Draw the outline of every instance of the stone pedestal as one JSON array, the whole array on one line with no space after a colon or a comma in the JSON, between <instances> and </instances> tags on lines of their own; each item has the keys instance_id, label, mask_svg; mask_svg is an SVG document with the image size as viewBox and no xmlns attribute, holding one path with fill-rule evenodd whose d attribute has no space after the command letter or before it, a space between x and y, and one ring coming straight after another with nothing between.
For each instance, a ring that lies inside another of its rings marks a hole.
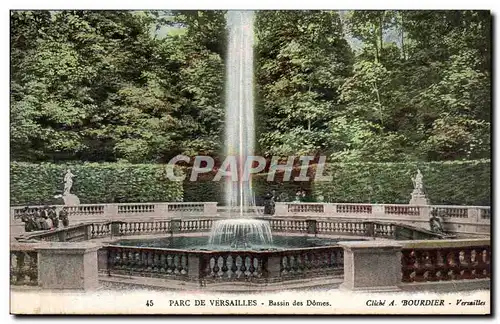
<instances>
[{"instance_id":1,"label":"stone pedestal","mask_svg":"<svg viewBox=\"0 0 500 324\"><path fill-rule=\"evenodd\" d=\"M64 289L87 290L93 290L98 288L98 261L97 252L100 246L95 244L87 243L50 243L46 244L41 244L35 249L38 253L38 280L40 288L51 289Z\"/></svg>"},{"instance_id":2,"label":"stone pedestal","mask_svg":"<svg viewBox=\"0 0 500 324\"><path fill-rule=\"evenodd\" d=\"M338 242L344 249L344 281L340 288L342 290L374 292L372 291L399 291L398 285L401 283L401 245L392 242L384 241L361 241L357 242Z\"/></svg>"},{"instance_id":3,"label":"stone pedestal","mask_svg":"<svg viewBox=\"0 0 500 324\"><path fill-rule=\"evenodd\" d=\"M217 202L205 202L204 205L204 215L207 215L212 216L217 215Z\"/></svg>"},{"instance_id":4,"label":"stone pedestal","mask_svg":"<svg viewBox=\"0 0 500 324\"><path fill-rule=\"evenodd\" d=\"M76 195L72 194L66 194L68 195L63 195L62 197L64 201L64 204L68 206L73 206L80 205L80 201L78 197Z\"/></svg>"},{"instance_id":5,"label":"stone pedestal","mask_svg":"<svg viewBox=\"0 0 500 324\"><path fill-rule=\"evenodd\" d=\"M277 216L284 216L288 215L288 204L286 203L276 203L275 206L275 211L274 215Z\"/></svg>"},{"instance_id":6,"label":"stone pedestal","mask_svg":"<svg viewBox=\"0 0 500 324\"><path fill-rule=\"evenodd\" d=\"M412 205L428 205L430 204L429 200L424 193L414 190L411 195L411 198L409 204Z\"/></svg>"}]
</instances>

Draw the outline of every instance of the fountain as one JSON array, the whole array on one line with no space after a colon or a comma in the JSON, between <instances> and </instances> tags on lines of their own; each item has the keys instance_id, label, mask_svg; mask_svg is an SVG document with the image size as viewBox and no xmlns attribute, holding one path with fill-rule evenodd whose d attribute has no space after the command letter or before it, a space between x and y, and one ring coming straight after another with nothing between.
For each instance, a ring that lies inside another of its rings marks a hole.
<instances>
[{"instance_id":1,"label":"fountain","mask_svg":"<svg viewBox=\"0 0 500 324\"><path fill-rule=\"evenodd\" d=\"M253 193L251 177L243 179L243 167L248 158L253 156L255 138L253 84L253 22L254 16L252 11L228 11L227 23L229 39L226 67L226 107L225 134L226 156L236 156L239 180L234 182L231 177L227 177L225 185L225 197L226 203L230 208L230 216L236 210L238 215L234 218L215 222L210 235L209 244L218 246L227 245L233 248L248 248L254 245L268 245L272 243L270 224L266 221L250 218L243 218L245 212L249 210L256 214L255 201Z\"/></svg>"}]
</instances>

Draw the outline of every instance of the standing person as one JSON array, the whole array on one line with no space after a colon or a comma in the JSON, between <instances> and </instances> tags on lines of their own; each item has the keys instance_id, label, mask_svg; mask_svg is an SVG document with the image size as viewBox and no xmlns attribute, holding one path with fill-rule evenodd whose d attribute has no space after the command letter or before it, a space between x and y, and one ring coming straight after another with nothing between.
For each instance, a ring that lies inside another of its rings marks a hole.
<instances>
[{"instance_id":1,"label":"standing person","mask_svg":"<svg viewBox=\"0 0 500 324\"><path fill-rule=\"evenodd\" d=\"M36 225L36 229L34 230L38 231L43 230L43 225L40 208L36 207L33 210L32 217Z\"/></svg>"},{"instance_id":2,"label":"standing person","mask_svg":"<svg viewBox=\"0 0 500 324\"><path fill-rule=\"evenodd\" d=\"M69 217L68 219L69 214L67 208L68 207L63 207L59 214L59 220L61 220L64 227L70 226L69 225Z\"/></svg>"},{"instance_id":3,"label":"standing person","mask_svg":"<svg viewBox=\"0 0 500 324\"><path fill-rule=\"evenodd\" d=\"M52 223L54 229L57 229L59 225L59 220L57 216L56 209L55 211L55 206L52 206L48 211L48 217L51 219Z\"/></svg>"},{"instance_id":4,"label":"standing person","mask_svg":"<svg viewBox=\"0 0 500 324\"><path fill-rule=\"evenodd\" d=\"M272 190L271 199L270 204L271 202L271 215L274 215L275 213L275 208L277 199L278 199L276 195L276 191L274 190Z\"/></svg>"},{"instance_id":5,"label":"standing person","mask_svg":"<svg viewBox=\"0 0 500 324\"><path fill-rule=\"evenodd\" d=\"M50 225L49 227L47 220L48 219L47 210L48 206L43 207L45 208L38 209L38 221L40 228L40 230L46 230L50 229Z\"/></svg>"},{"instance_id":6,"label":"standing person","mask_svg":"<svg viewBox=\"0 0 500 324\"><path fill-rule=\"evenodd\" d=\"M32 217L29 212L29 207L25 207L22 212L21 215L21 220L24 224L25 232L30 232L36 230L37 227Z\"/></svg>"}]
</instances>

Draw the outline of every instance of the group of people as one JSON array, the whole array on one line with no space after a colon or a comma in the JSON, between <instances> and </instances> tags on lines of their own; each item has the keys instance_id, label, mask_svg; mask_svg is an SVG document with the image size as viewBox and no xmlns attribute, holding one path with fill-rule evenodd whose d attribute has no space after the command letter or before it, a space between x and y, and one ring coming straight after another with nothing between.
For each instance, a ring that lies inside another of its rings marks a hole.
<instances>
[{"instance_id":1,"label":"group of people","mask_svg":"<svg viewBox=\"0 0 500 324\"><path fill-rule=\"evenodd\" d=\"M42 209L37 207L33 208L25 207L22 211L19 217L25 226L25 231L28 232L44 230L57 229L61 221L63 227L69 226L69 214L66 206L58 214L55 206L44 206Z\"/></svg>"},{"instance_id":2,"label":"group of people","mask_svg":"<svg viewBox=\"0 0 500 324\"><path fill-rule=\"evenodd\" d=\"M272 191L267 193L264 197L264 214L269 215L273 215L275 211L275 205L277 201L287 201L289 200L285 198L276 194L276 190L272 190ZM298 190L296 193L295 198L293 202L306 202L307 200L306 192L303 190Z\"/></svg>"}]
</instances>

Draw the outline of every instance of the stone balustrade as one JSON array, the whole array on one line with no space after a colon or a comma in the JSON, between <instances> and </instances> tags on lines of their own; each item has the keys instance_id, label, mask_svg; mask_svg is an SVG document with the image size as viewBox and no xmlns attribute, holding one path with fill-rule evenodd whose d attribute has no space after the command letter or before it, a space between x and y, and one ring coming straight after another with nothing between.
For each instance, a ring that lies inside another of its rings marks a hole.
<instances>
[{"instance_id":1,"label":"stone balustrade","mask_svg":"<svg viewBox=\"0 0 500 324\"><path fill-rule=\"evenodd\" d=\"M478 239L467 240L446 240L437 242L421 241L409 241L403 243L402 252L402 281L406 283L460 280L490 278L491 274L491 253L490 240Z\"/></svg>"},{"instance_id":2,"label":"stone balustrade","mask_svg":"<svg viewBox=\"0 0 500 324\"><path fill-rule=\"evenodd\" d=\"M36 286L38 283L38 254L33 244L21 243L17 243L15 244L11 244L10 249L10 283L13 285L23 285Z\"/></svg>"},{"instance_id":3,"label":"stone balustrade","mask_svg":"<svg viewBox=\"0 0 500 324\"><path fill-rule=\"evenodd\" d=\"M390 204L363 204L341 203L291 203L277 202L274 216L281 217L296 217L333 218L395 222L429 229L429 221L431 210L435 210L442 218L445 231L454 233L471 234L484 234L489 235L491 215L490 207L484 206L447 206L443 205L429 206L421 206ZM207 216L229 217L231 213L227 207L218 207L216 202L208 202L194 203L184 202L182 203L140 203L118 204L88 204L68 207L70 219L76 219L80 222L111 221L148 220L179 218L183 219L192 217ZM20 220L15 221L21 214L24 207L11 207L11 220L17 224L21 224ZM292 231L303 231L303 228L294 228L295 223L282 223L281 226L285 226ZM30 206L31 210L43 206ZM64 206L56 206L56 210L60 210ZM253 211L252 216L257 212Z\"/></svg>"},{"instance_id":4,"label":"stone balustrade","mask_svg":"<svg viewBox=\"0 0 500 324\"><path fill-rule=\"evenodd\" d=\"M199 281L203 284L221 281L240 281L263 282L288 280L304 278L310 275L318 276L339 275L343 274L343 250L337 246L315 248L293 249L285 251L204 251L178 250L155 248L141 248L110 245L105 248L107 252L107 263L100 266L100 271L112 275L129 275Z\"/></svg>"},{"instance_id":5,"label":"stone balustrade","mask_svg":"<svg viewBox=\"0 0 500 324\"><path fill-rule=\"evenodd\" d=\"M401 223L430 229L429 220L432 209L436 210L437 214L442 217L443 221L444 230L451 233L474 234L490 234L490 224L491 214L490 207L484 206L450 206L442 205L416 206L392 204L362 204L340 203L293 203L277 202L275 210L275 216L282 217L287 217L291 216L295 217L334 218L364 220L376 220Z\"/></svg>"},{"instance_id":6,"label":"stone balustrade","mask_svg":"<svg viewBox=\"0 0 500 324\"><path fill-rule=\"evenodd\" d=\"M79 242L91 239L97 239L109 237L182 233L207 232L211 230L215 218L181 219L174 219L151 221L122 221L87 223L78 224L65 228L40 232L27 233L16 238L21 241L32 240L44 242ZM447 236L423 229L403 224L385 222L336 219L302 219L267 217L260 217L269 221L272 231L276 233L296 233L375 237L397 239L443 239Z\"/></svg>"},{"instance_id":7,"label":"stone balustrade","mask_svg":"<svg viewBox=\"0 0 500 324\"><path fill-rule=\"evenodd\" d=\"M116 220L150 218L156 218L186 216L193 216L202 215L213 216L217 215L217 202L186 203L182 202L177 202L173 203L130 203L108 204L83 204L75 206L67 206L59 205L55 206L58 213L63 207L67 207L70 218L77 218L81 220L87 219L91 221L100 220ZM11 207L11 220L19 219L25 207L22 206ZM28 212L33 213L36 208L42 208L45 206L29 206Z\"/></svg>"},{"instance_id":8,"label":"stone balustrade","mask_svg":"<svg viewBox=\"0 0 500 324\"><path fill-rule=\"evenodd\" d=\"M187 252L153 248L142 248L118 246L108 246L106 249L108 254L107 263L104 269L107 273L141 276L154 276L160 278L168 278L168 277L180 279L188 279L188 263Z\"/></svg>"},{"instance_id":9,"label":"stone balustrade","mask_svg":"<svg viewBox=\"0 0 500 324\"><path fill-rule=\"evenodd\" d=\"M479 284L487 285L491 276L491 245L489 239L446 239L433 233L406 225L373 221L361 221L326 219L269 219L274 233L301 232L307 234L368 236L396 239L397 241L376 240L341 242L337 245L322 247L291 249L279 251L202 251L122 246L97 242L85 244L87 240L117 236L125 237L144 234L206 232L211 228L211 220L203 219L195 220L174 219L154 222L117 222L82 224L60 230L34 234L24 238L33 243L11 243L10 259L11 285L38 285L45 288L62 288L67 284L70 289L96 289L97 267L101 272L111 276L115 275L138 276L193 281L199 281L202 285L213 282L235 281L264 282L283 281L314 277L335 277L344 275L344 283L340 288L352 290L394 290L432 283L445 284L449 282L453 284L474 280L484 280ZM56 280L57 266L71 259L85 267L66 272L64 281ZM79 270L92 277L81 280ZM64 242L80 242L76 243L56 243L60 239Z\"/></svg>"}]
</instances>

